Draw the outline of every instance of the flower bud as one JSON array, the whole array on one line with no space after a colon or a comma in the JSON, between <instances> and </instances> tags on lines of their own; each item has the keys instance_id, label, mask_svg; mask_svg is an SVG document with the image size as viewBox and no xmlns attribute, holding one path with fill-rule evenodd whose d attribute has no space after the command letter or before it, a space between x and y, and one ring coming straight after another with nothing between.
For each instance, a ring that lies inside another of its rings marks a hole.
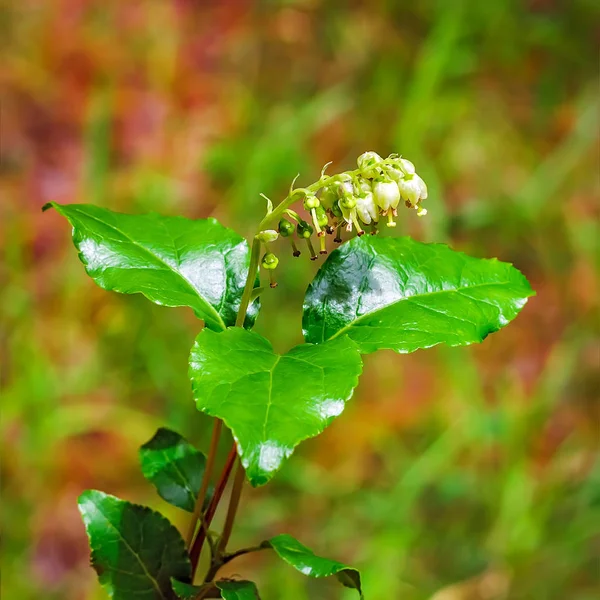
<instances>
[{"instance_id":1,"label":"flower bud","mask_svg":"<svg viewBox=\"0 0 600 600\"><path fill-rule=\"evenodd\" d=\"M369 151L360 155L357 160L357 164L363 176L370 179L377 177L380 173L380 166L383 161L382 157L375 152Z\"/></svg>"},{"instance_id":2,"label":"flower bud","mask_svg":"<svg viewBox=\"0 0 600 600\"><path fill-rule=\"evenodd\" d=\"M297 225L297 233L300 238L308 239L313 233L313 229L310 224L305 221L300 221Z\"/></svg>"},{"instance_id":3,"label":"flower bud","mask_svg":"<svg viewBox=\"0 0 600 600\"><path fill-rule=\"evenodd\" d=\"M314 193L307 193L304 199L304 209L309 211L316 208L320 205L320 201Z\"/></svg>"},{"instance_id":4,"label":"flower bud","mask_svg":"<svg viewBox=\"0 0 600 600\"><path fill-rule=\"evenodd\" d=\"M291 222L286 219L282 218L279 223L278 228L279 232L282 237L287 237L292 236L295 230L295 226Z\"/></svg>"},{"instance_id":5,"label":"flower bud","mask_svg":"<svg viewBox=\"0 0 600 600\"><path fill-rule=\"evenodd\" d=\"M274 230L263 230L254 237L262 243L269 243L273 242L277 240L279 236L278 232Z\"/></svg>"},{"instance_id":6,"label":"flower bud","mask_svg":"<svg viewBox=\"0 0 600 600\"><path fill-rule=\"evenodd\" d=\"M373 194L375 202L381 209L383 212L387 212L390 208L395 209L398 205L400 198L400 194L399 185L393 181L385 182L387 181L378 181L373 184Z\"/></svg>"},{"instance_id":7,"label":"flower bud","mask_svg":"<svg viewBox=\"0 0 600 600\"><path fill-rule=\"evenodd\" d=\"M273 270L277 268L279 260L275 254L269 252L264 255L262 259L261 266L265 269L269 270Z\"/></svg>"},{"instance_id":8,"label":"flower bud","mask_svg":"<svg viewBox=\"0 0 600 600\"><path fill-rule=\"evenodd\" d=\"M414 165L412 162L406 159L400 158L399 160L399 164L400 168L405 174L410 175L414 175L416 172Z\"/></svg>"}]
</instances>

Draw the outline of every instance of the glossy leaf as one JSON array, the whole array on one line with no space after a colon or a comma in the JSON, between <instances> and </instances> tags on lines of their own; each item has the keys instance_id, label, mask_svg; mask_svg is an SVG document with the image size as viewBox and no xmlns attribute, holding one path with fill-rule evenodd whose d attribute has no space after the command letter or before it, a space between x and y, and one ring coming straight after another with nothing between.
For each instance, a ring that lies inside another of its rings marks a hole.
<instances>
[{"instance_id":1,"label":"glossy leaf","mask_svg":"<svg viewBox=\"0 0 600 600\"><path fill-rule=\"evenodd\" d=\"M156 304L173 307L188 306L213 330L222 330L235 322L250 261L250 251L245 239L211 218L192 220L181 217L161 216L156 214L134 215L121 214L98 206L78 204L62 205L50 203L43 208L53 207L73 225L73 240L88 274L103 289L129 294L140 293ZM259 304L253 303L248 312L247 325L253 324Z\"/></svg>"},{"instance_id":2,"label":"glossy leaf","mask_svg":"<svg viewBox=\"0 0 600 600\"><path fill-rule=\"evenodd\" d=\"M177 433L165 428L159 428L153 438L141 447L139 453L141 466L144 477L153 483L161 497L168 502L189 512L193 512L198 492L199 492L206 462L205 456Z\"/></svg>"},{"instance_id":3,"label":"glossy leaf","mask_svg":"<svg viewBox=\"0 0 600 600\"><path fill-rule=\"evenodd\" d=\"M423 244L408 238L383 238L364 236L355 238L334 251L319 271L308 289L304 304L303 328L306 341L316 343L346 335L356 342L364 354L383 348L405 353L443 343L454 347L479 342L514 319L533 292L525 277L510 264L493 259L477 259L455 251L442 244Z\"/></svg>"},{"instance_id":4,"label":"glossy leaf","mask_svg":"<svg viewBox=\"0 0 600 600\"><path fill-rule=\"evenodd\" d=\"M215 592L218 588L221 598L227 600L260 600L257 588L253 582L242 580L224 580L218 581L213 584L193 585L172 580L173 589L180 600L195 600L201 597L207 597L207 591ZM210 597L215 597L211 592Z\"/></svg>"},{"instance_id":5,"label":"glossy leaf","mask_svg":"<svg viewBox=\"0 0 600 600\"><path fill-rule=\"evenodd\" d=\"M176 528L160 514L146 507L136 505L95 490L87 490L79 498L79 506L90 542L92 566L98 574L100 582L113 600L130 600L134 597L143 600L169 600L175 597L171 587L171 577L189 581L191 574L191 566L184 542Z\"/></svg>"},{"instance_id":6,"label":"glossy leaf","mask_svg":"<svg viewBox=\"0 0 600 600\"><path fill-rule=\"evenodd\" d=\"M225 600L260 600L259 594L255 584L250 581L224 581L217 581L216 584L221 593L221 597Z\"/></svg>"},{"instance_id":7,"label":"glossy leaf","mask_svg":"<svg viewBox=\"0 0 600 600\"><path fill-rule=\"evenodd\" d=\"M282 534L264 542L263 546L272 548L282 559L305 575L313 577L326 577L334 575L346 587L356 589L362 599L362 593L360 575L358 571L337 561L317 556L308 548L290 535Z\"/></svg>"},{"instance_id":8,"label":"glossy leaf","mask_svg":"<svg viewBox=\"0 0 600 600\"><path fill-rule=\"evenodd\" d=\"M302 440L318 435L337 416L342 412L346 401L350 398L362 369L362 363L358 350L353 342L344 337L319 345L303 344L294 348L284 355L275 354L269 341L256 333L238 328L231 328L219 334L205 329L198 335L190 356L190 375L198 409L223 420L232 431L237 442L239 455L252 485L262 485L271 479L282 463Z\"/></svg>"},{"instance_id":9,"label":"glossy leaf","mask_svg":"<svg viewBox=\"0 0 600 600\"><path fill-rule=\"evenodd\" d=\"M179 600L194 600L199 597L202 593L206 593L207 589L214 589L213 584L195 585L183 582L182 582L172 578L171 582L173 590Z\"/></svg>"}]
</instances>

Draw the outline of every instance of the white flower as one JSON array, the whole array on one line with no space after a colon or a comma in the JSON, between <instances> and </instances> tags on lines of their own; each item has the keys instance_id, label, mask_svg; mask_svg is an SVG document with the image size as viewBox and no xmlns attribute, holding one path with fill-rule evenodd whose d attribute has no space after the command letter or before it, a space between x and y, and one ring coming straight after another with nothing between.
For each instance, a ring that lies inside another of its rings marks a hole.
<instances>
[{"instance_id":1,"label":"white flower","mask_svg":"<svg viewBox=\"0 0 600 600\"><path fill-rule=\"evenodd\" d=\"M357 197L357 203L356 207L357 213L362 222L368 225L373 221L377 222L379 217L373 194L371 191L362 196Z\"/></svg>"},{"instance_id":2,"label":"white flower","mask_svg":"<svg viewBox=\"0 0 600 600\"><path fill-rule=\"evenodd\" d=\"M384 181L378 181L373 184L373 192L375 203L380 207L383 212L387 212L390 208L395 209L398 205L401 196L399 188L399 184L393 181L386 182Z\"/></svg>"},{"instance_id":3,"label":"white flower","mask_svg":"<svg viewBox=\"0 0 600 600\"><path fill-rule=\"evenodd\" d=\"M383 161L382 157L375 152L369 151L360 155L357 160L357 164L362 173L363 176L369 178L374 178L378 176L381 168L379 166Z\"/></svg>"},{"instance_id":4,"label":"white flower","mask_svg":"<svg viewBox=\"0 0 600 600\"><path fill-rule=\"evenodd\" d=\"M398 182L398 186L402 199L409 203L411 207L415 207L420 200L427 198L427 188L423 180L416 174L411 177Z\"/></svg>"}]
</instances>

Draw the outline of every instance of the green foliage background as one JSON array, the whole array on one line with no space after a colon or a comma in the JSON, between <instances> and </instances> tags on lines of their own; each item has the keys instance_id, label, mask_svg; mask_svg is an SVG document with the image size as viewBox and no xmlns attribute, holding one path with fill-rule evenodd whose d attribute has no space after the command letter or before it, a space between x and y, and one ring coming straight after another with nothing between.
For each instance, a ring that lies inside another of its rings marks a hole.
<instances>
[{"instance_id":1,"label":"green foliage background","mask_svg":"<svg viewBox=\"0 0 600 600\"><path fill-rule=\"evenodd\" d=\"M438 348L405 356L384 352L367 358L360 389L343 414L320 438L304 443L269 486L245 492L234 544L245 545L287 530L316 551L360 568L368 599L489 599L592 600L600 591L597 536L600 500L597 311L598 112L597 5L589 0L354 2L308 0L251 2L25 0L5 6L2 19L6 92L3 102L1 187L2 299L2 591L5 598L87 600L104 597L88 564L87 544L75 500L89 486L160 509L183 529L187 515L165 504L141 478L136 449L165 424L206 448L210 422L193 407L186 360L199 325L189 309L162 309L142 299L105 293L84 275L61 216L39 211L46 201L91 202L117 210L213 217L249 235L265 209L260 192L279 199L299 170L302 184L314 181L324 163L334 159L336 171L353 167L355 157L366 149L407 155L430 186L429 215L421 221L404 212L400 230L424 241L445 241L473 255L511 261L527 275L537 293L514 324L472 349ZM316 264L283 256L279 289L267 294L257 328L281 352L301 341L300 306ZM266 599L294 600L351 598L356 593L328 582L308 580L264 553L233 563L230 571L256 580Z\"/></svg>"}]
</instances>

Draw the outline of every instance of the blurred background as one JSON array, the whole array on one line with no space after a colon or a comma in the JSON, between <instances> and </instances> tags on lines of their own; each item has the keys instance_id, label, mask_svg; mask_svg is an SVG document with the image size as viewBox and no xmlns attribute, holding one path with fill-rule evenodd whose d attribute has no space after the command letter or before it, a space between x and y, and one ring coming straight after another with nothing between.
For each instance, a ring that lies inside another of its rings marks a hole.
<instances>
[{"instance_id":1,"label":"blurred background","mask_svg":"<svg viewBox=\"0 0 600 600\"><path fill-rule=\"evenodd\" d=\"M369 600L593 599L600 597L600 496L598 383L598 51L600 10L594 0L372 1L20 0L2 7L3 68L1 201L2 281L2 591L5 599L98 600L106 597L88 564L87 544L76 506L76 495L90 486L161 510L183 530L189 516L164 503L141 478L136 450L161 425L171 426L206 450L211 422L194 409L187 377L187 355L200 326L189 309L163 309L139 297L104 293L85 274L71 243L68 224L56 214L39 210L46 201L95 203L118 211L211 216L249 236L266 208L260 192L279 200L298 171L301 185L316 180L323 164L334 160L331 173L351 168L362 151L398 152L411 159L429 186L428 218L401 211L400 231L425 241L443 241L474 255L514 262L538 292L511 326L471 349L436 348L401 356L388 351L367 356L360 388L342 416L321 436L301 445L269 487L245 490L232 544L242 546L285 530L318 552L360 568ZM279 288L266 295L257 327L282 352L301 340L300 311L304 290L318 266L282 253ZM352 599L356 594L332 581L309 580L264 552L232 563L229 572L256 580L266 600Z\"/></svg>"}]
</instances>

